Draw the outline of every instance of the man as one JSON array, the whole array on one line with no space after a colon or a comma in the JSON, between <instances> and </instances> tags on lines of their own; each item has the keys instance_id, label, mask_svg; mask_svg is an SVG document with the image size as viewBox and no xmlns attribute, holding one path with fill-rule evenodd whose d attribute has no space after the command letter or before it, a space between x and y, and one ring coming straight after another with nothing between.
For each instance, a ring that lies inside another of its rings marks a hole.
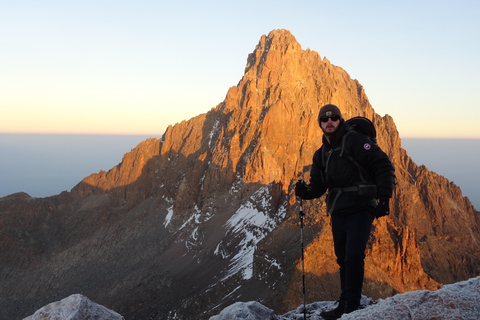
<instances>
[{"instance_id":1,"label":"man","mask_svg":"<svg viewBox=\"0 0 480 320\"><path fill-rule=\"evenodd\" d=\"M323 133L323 146L314 153L309 186L302 181L297 182L295 189L296 195L303 199L311 199L321 197L328 189L327 202L327 214L330 213L335 252L340 269L341 293L338 305L335 309L322 312L321 316L326 320L338 319L342 314L351 312L359 308L364 276L364 262L366 245L370 235L373 219L389 214L389 200L392 195L395 179L393 166L388 156L374 143L366 136L355 131L343 119L340 109L332 104L327 104L320 109L318 121Z\"/></svg>"}]
</instances>

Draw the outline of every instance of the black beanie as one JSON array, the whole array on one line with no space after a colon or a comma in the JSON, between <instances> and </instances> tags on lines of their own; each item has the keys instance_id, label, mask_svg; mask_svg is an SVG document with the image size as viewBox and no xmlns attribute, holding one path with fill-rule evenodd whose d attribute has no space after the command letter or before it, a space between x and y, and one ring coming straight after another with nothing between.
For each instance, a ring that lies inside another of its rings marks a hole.
<instances>
[{"instance_id":1,"label":"black beanie","mask_svg":"<svg viewBox=\"0 0 480 320\"><path fill-rule=\"evenodd\" d=\"M340 116L341 120L342 119L342 115L340 109L335 105L331 104L327 104L323 106L322 106L319 113L318 118L318 122L320 122L320 118L322 117L336 115Z\"/></svg>"}]
</instances>

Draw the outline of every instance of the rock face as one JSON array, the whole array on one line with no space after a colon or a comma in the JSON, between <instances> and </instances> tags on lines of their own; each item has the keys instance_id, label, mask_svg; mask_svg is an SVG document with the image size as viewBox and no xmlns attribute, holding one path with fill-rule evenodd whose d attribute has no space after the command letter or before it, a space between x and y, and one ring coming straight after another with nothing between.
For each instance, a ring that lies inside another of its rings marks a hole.
<instances>
[{"instance_id":1,"label":"rock face","mask_svg":"<svg viewBox=\"0 0 480 320\"><path fill-rule=\"evenodd\" d=\"M94 303L84 296L78 294L74 294L60 301L51 303L35 312L32 316L27 317L23 320L83 320L87 319L108 320L125 320L122 316L115 312L95 303Z\"/></svg>"},{"instance_id":2,"label":"rock face","mask_svg":"<svg viewBox=\"0 0 480 320\"><path fill-rule=\"evenodd\" d=\"M161 140L148 139L124 156L122 162L108 172L101 172L87 177L69 192L43 199L34 199L23 194L0 199L0 318L12 319L26 316L45 304L79 291L100 304L110 306L129 319L177 319L206 318L237 301L259 301L280 314L301 305L301 273L298 205L293 192L293 185L299 177L308 180L309 167L314 151L321 146L321 133L316 120L319 107L327 103L338 104L346 118L361 115L372 119L377 128L379 144L391 158L396 168L397 182L391 216L376 220L368 248L365 295L374 298L387 297L399 292L422 289L436 289L445 284L467 279L480 274L479 231L479 215L457 186L423 166L417 166L403 149L393 118L376 114L359 82L315 52L302 49L291 33L285 30L274 30L267 36L262 36L255 50L249 55L243 78L229 89L223 102L208 112L168 128ZM307 301L334 300L338 297L338 270L335 263L328 219L322 198L303 203L307 215L305 230L306 249Z\"/></svg>"}]
</instances>

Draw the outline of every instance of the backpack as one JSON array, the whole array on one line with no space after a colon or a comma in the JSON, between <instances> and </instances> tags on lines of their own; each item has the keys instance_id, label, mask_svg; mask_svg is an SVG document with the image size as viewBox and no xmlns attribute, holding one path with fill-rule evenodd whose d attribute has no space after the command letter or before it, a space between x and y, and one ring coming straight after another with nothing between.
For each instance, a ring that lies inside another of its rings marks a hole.
<instances>
[{"instance_id":1,"label":"backpack","mask_svg":"<svg viewBox=\"0 0 480 320\"><path fill-rule=\"evenodd\" d=\"M346 121L352 128L354 130L366 136L373 142L376 144L377 142L376 134L376 130L372 122L372 121L367 118L359 116L357 116Z\"/></svg>"},{"instance_id":2,"label":"backpack","mask_svg":"<svg viewBox=\"0 0 480 320\"><path fill-rule=\"evenodd\" d=\"M348 158L356 165L358 166L358 163L354 160L352 156L348 154L348 150L345 149L345 141L348 135L354 131L364 135L369 138L369 140L375 144L377 144L377 137L376 130L371 120L365 117L358 116L345 121L347 123L350 125L350 128L343 137L340 148L336 148L337 150L340 149L340 154L341 158L346 152ZM323 160L323 154L322 156L322 162Z\"/></svg>"},{"instance_id":3,"label":"backpack","mask_svg":"<svg viewBox=\"0 0 480 320\"><path fill-rule=\"evenodd\" d=\"M345 152L348 158L357 166L359 166L358 164L348 152L345 148L345 141L348 135L354 131L364 135L370 139L374 144L377 144L377 138L376 130L371 120L365 117L357 116L345 121L347 123L350 125L350 128L343 137L341 144L341 147L337 147L336 150L340 149L340 156L342 157ZM324 149L322 149L322 163L325 167L324 156Z\"/></svg>"}]
</instances>

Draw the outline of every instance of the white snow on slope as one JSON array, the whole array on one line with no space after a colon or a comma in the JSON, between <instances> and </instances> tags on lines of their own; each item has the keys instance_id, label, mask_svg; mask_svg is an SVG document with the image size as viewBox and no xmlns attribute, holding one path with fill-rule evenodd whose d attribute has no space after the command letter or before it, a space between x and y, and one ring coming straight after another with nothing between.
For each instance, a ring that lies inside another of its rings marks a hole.
<instances>
[{"instance_id":1,"label":"white snow on slope","mask_svg":"<svg viewBox=\"0 0 480 320\"><path fill-rule=\"evenodd\" d=\"M163 197L163 198L166 202L170 204L170 206L167 210L167 214L165 218L164 225L164 227L167 227L170 223L173 216L174 211L173 213L174 200L170 198L166 197Z\"/></svg>"},{"instance_id":2,"label":"white snow on slope","mask_svg":"<svg viewBox=\"0 0 480 320\"><path fill-rule=\"evenodd\" d=\"M189 250L200 245L201 245L203 236L200 232L199 229L202 224L211 219L212 214L208 212L202 212L196 204L190 216L180 227L177 232L184 229L191 231L190 236L186 237L185 242L185 247Z\"/></svg>"},{"instance_id":3,"label":"white snow on slope","mask_svg":"<svg viewBox=\"0 0 480 320\"><path fill-rule=\"evenodd\" d=\"M211 149L211 145L213 140L213 138L217 133L219 126L220 122L219 124L218 118L215 122L211 132L210 131L208 142L209 140L209 149Z\"/></svg>"},{"instance_id":4,"label":"white snow on slope","mask_svg":"<svg viewBox=\"0 0 480 320\"><path fill-rule=\"evenodd\" d=\"M371 300L362 297L363 309L344 315L341 320L454 320L480 320L480 276L468 280L445 286L439 290L433 291L424 290L408 292L403 294L399 294L387 299L381 299L370 305ZM218 315L211 317L210 320L295 320L304 319L303 306L284 315L278 316L270 309L257 302L238 302L221 311ZM324 310L328 310L336 306L336 302L316 302L306 306L307 320L324 320L319 314Z\"/></svg>"},{"instance_id":5,"label":"white snow on slope","mask_svg":"<svg viewBox=\"0 0 480 320\"><path fill-rule=\"evenodd\" d=\"M224 279L228 278L241 271L243 279L248 280L253 276L253 264L254 254L257 244L270 232L274 229L285 216L286 212L285 206L282 206L277 212L273 219L267 214L270 210L271 197L268 185L256 191L249 201L242 205L230 219L226 222L227 232L235 233L241 240L238 247L238 251L233 258L228 271ZM220 254L217 246L216 254Z\"/></svg>"},{"instance_id":6,"label":"white snow on slope","mask_svg":"<svg viewBox=\"0 0 480 320\"><path fill-rule=\"evenodd\" d=\"M164 223L164 227L167 227L170 223L173 216L173 205L167 209L168 211L167 215L166 215Z\"/></svg>"}]
</instances>

